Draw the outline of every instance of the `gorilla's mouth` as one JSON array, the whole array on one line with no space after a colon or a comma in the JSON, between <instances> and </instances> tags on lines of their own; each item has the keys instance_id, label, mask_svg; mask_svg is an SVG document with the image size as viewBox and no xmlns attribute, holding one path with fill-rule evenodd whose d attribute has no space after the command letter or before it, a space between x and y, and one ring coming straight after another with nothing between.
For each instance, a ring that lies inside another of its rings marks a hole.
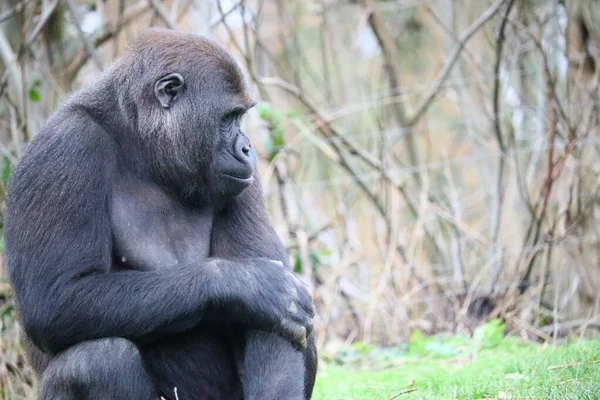
<instances>
[{"instance_id":1,"label":"gorilla's mouth","mask_svg":"<svg viewBox=\"0 0 600 400\"><path fill-rule=\"evenodd\" d=\"M222 175L229 179L239 183L247 184L251 184L254 180L253 174L248 177L240 177L224 173Z\"/></svg>"}]
</instances>

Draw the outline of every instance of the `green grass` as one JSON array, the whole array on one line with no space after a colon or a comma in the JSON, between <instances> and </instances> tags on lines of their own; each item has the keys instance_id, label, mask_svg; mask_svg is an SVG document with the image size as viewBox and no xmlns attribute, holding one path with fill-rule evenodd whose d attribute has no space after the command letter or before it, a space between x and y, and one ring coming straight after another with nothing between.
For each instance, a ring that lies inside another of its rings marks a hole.
<instances>
[{"instance_id":1,"label":"green grass","mask_svg":"<svg viewBox=\"0 0 600 400\"><path fill-rule=\"evenodd\" d=\"M600 399L600 341L591 340L572 342L556 346L548 345L522 344L515 339L504 339L490 348L473 346L471 341L450 339L437 341L428 339L428 344L418 349L391 356L380 350L374 356L371 349L347 363L340 359L323 362L320 368L313 400L341 400L392 399L402 400L425 399L538 399L577 400Z\"/></svg>"}]
</instances>

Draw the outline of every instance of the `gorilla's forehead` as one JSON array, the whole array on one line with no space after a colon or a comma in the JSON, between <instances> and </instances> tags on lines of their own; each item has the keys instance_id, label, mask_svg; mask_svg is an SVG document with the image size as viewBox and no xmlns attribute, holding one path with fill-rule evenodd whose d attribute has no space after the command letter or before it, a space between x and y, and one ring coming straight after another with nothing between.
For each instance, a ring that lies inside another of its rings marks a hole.
<instances>
[{"instance_id":1,"label":"gorilla's forehead","mask_svg":"<svg viewBox=\"0 0 600 400\"><path fill-rule=\"evenodd\" d=\"M244 97L244 102L253 100L248 94L246 84L240 68L236 61L230 53L217 43L207 38L197 35L160 28L143 29L132 47L133 53L141 53L143 61L152 63L153 69L164 70L165 73L187 71L196 71L209 68L211 73L220 71L227 85L231 91ZM180 71L172 71L173 67Z\"/></svg>"}]
</instances>

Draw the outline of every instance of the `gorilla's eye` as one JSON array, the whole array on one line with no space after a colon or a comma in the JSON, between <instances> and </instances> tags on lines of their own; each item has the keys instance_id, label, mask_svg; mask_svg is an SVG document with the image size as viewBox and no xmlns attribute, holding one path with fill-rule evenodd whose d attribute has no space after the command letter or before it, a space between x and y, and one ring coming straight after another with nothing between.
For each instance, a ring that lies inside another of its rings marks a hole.
<instances>
[{"instance_id":1,"label":"gorilla's eye","mask_svg":"<svg viewBox=\"0 0 600 400\"><path fill-rule=\"evenodd\" d=\"M246 109L242 107L236 107L224 113L222 118L219 124L219 128L221 135L230 139L234 138L241 130L241 120L246 111Z\"/></svg>"},{"instance_id":2,"label":"gorilla's eye","mask_svg":"<svg viewBox=\"0 0 600 400\"><path fill-rule=\"evenodd\" d=\"M244 114L246 110L245 108L241 107L234 107L234 108L226 112L223 117L223 121L229 121L240 120Z\"/></svg>"}]
</instances>

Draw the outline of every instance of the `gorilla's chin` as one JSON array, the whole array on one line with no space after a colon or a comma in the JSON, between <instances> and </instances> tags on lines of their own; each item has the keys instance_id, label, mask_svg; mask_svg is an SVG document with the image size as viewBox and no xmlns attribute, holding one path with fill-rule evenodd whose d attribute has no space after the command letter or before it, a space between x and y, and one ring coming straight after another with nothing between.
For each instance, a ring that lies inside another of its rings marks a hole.
<instances>
[{"instance_id":1,"label":"gorilla's chin","mask_svg":"<svg viewBox=\"0 0 600 400\"><path fill-rule=\"evenodd\" d=\"M255 181L253 175L247 176L246 177L230 175L230 174L223 173L221 176L221 188L220 192L226 196L230 197L234 197L240 194Z\"/></svg>"}]
</instances>

